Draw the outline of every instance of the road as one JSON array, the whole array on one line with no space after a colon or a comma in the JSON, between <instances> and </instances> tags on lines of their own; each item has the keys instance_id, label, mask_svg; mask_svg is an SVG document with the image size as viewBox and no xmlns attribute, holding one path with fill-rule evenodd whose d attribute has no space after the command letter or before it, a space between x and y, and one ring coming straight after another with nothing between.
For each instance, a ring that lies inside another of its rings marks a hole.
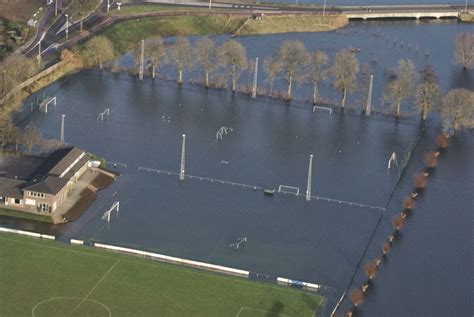
<instances>
[{"instance_id":1,"label":"road","mask_svg":"<svg viewBox=\"0 0 474 317\"><path fill-rule=\"evenodd\" d=\"M212 2L212 8L227 9L232 11L236 14L269 13L288 13L337 14L348 14L372 12L373 13L414 12L430 11L431 12L460 12L465 9L465 5L394 5L372 6L330 6L326 7L318 6L298 6L300 7L278 4L271 5L247 4L240 4L221 2ZM35 37L26 47L22 48L22 52L30 57L36 56L40 53L43 58L56 52L62 48L67 47L69 42L66 41L66 20L65 13L61 11L58 17L54 17L54 7L52 4L47 10L43 17L38 24L38 31ZM102 1L97 10L84 19L83 25L85 30L93 32L102 29L98 26L106 26L111 24L116 21L126 19L126 16L118 17L110 17L105 14L107 10L107 0ZM209 1L163 0L123 0L123 5L134 5L155 3L156 4L169 4L178 5L186 7L209 7ZM76 44L79 27L79 21L70 19L68 29L69 39L76 38ZM173 13L162 13L152 14L152 16L169 16ZM117 9L117 3L111 0L111 9ZM467 8L469 12L474 10L474 5L469 5Z\"/></svg>"}]
</instances>

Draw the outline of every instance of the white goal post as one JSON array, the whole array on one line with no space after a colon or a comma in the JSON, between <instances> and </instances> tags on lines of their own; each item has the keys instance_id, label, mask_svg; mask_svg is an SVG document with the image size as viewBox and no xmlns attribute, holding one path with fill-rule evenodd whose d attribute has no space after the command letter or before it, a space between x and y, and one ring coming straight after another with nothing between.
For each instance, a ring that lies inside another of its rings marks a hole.
<instances>
[{"instance_id":1,"label":"white goal post","mask_svg":"<svg viewBox=\"0 0 474 317\"><path fill-rule=\"evenodd\" d=\"M279 193L284 193L293 194L297 196L299 195L299 191L300 191L298 187L289 186L285 185L279 185L278 190Z\"/></svg>"},{"instance_id":2,"label":"white goal post","mask_svg":"<svg viewBox=\"0 0 474 317\"><path fill-rule=\"evenodd\" d=\"M110 209L105 212L102 217L102 220L104 220L110 223L111 218L111 214L115 209L116 211L116 215L118 215L120 206L120 202L119 201L115 201L117 202L114 202Z\"/></svg>"}]
</instances>

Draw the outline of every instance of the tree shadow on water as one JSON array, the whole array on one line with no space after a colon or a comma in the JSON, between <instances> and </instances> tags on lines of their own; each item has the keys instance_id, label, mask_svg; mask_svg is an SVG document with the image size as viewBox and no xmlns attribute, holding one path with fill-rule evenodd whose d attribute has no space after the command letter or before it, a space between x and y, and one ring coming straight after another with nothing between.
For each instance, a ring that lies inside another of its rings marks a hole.
<instances>
[{"instance_id":1,"label":"tree shadow on water","mask_svg":"<svg viewBox=\"0 0 474 317\"><path fill-rule=\"evenodd\" d=\"M474 76L472 71L460 68L457 68L451 72L451 89L459 88L470 89L474 89Z\"/></svg>"}]
</instances>

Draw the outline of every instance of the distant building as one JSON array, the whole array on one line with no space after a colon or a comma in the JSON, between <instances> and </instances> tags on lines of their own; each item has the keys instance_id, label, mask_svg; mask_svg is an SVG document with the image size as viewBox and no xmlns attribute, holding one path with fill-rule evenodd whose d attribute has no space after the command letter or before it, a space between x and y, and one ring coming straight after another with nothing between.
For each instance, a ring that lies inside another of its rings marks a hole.
<instances>
[{"instance_id":1,"label":"distant building","mask_svg":"<svg viewBox=\"0 0 474 317\"><path fill-rule=\"evenodd\" d=\"M78 180L89 168L89 160L87 154L83 151L74 147L67 147L55 151L46 158L31 157L17 158L7 158L0 162L0 208L10 209L46 215L49 215L57 210L74 189Z\"/></svg>"}]
</instances>

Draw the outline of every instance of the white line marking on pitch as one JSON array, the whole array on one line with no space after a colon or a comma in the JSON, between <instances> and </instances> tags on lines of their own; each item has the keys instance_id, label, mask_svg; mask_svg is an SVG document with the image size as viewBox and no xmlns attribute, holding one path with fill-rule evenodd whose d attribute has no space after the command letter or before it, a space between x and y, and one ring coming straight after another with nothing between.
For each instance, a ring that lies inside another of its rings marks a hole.
<instances>
[{"instance_id":1,"label":"white line marking on pitch","mask_svg":"<svg viewBox=\"0 0 474 317\"><path fill-rule=\"evenodd\" d=\"M87 298L99 285L107 276L119 262L120 260L119 258L110 268L102 277L87 294L81 301L72 311L69 316L72 316L73 314Z\"/></svg>"},{"instance_id":2,"label":"white line marking on pitch","mask_svg":"<svg viewBox=\"0 0 474 317\"><path fill-rule=\"evenodd\" d=\"M264 310L252 308L250 307L242 306L239 311L235 317L239 317L242 312L246 310L250 310L264 313L268 316L269 314L272 315L286 317L291 317L291 316L286 314L275 312Z\"/></svg>"}]
</instances>

